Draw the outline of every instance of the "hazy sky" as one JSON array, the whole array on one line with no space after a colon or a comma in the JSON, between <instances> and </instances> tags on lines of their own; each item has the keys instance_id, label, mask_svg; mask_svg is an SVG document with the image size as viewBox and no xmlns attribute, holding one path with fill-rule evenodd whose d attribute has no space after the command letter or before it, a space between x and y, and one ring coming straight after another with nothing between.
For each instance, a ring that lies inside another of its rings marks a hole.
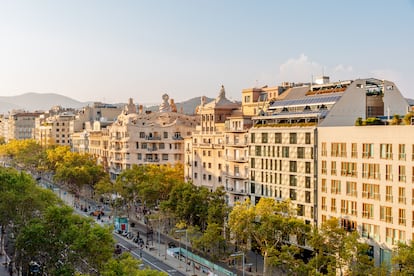
<instances>
[{"instance_id":1,"label":"hazy sky","mask_svg":"<svg viewBox=\"0 0 414 276\"><path fill-rule=\"evenodd\" d=\"M414 98L414 89L410 84L414 79L414 0L340 0L334 1L254 0L61 0L0 0L0 96L20 95L27 92L58 93L82 101L126 102L131 97L137 103L160 103L162 94L167 93L177 102L201 95L216 97L223 83L228 99L241 100L241 90L248 87L279 84L283 81L306 82L322 74L329 75L332 81L350 79L372 77L394 81L405 97Z\"/></svg>"}]
</instances>

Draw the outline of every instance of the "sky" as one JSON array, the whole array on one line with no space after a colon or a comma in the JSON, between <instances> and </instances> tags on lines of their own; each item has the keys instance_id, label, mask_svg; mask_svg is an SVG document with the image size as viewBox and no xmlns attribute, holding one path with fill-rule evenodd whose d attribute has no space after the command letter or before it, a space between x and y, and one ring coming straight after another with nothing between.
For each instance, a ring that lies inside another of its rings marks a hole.
<instances>
[{"instance_id":1,"label":"sky","mask_svg":"<svg viewBox=\"0 0 414 276\"><path fill-rule=\"evenodd\" d=\"M242 89L267 85L276 86L285 81L294 82L309 82L324 74L333 81L372 77L393 81L405 97L414 99L414 89L410 83L414 78L414 0L335 0L147 0L0 0L0 96L20 95L29 92L61 94L80 101L99 101L109 103L127 102L130 97L138 104L162 103L162 95L166 93L177 102L203 95L214 98L218 96L221 86L225 87L227 98L240 101Z\"/></svg>"}]
</instances>

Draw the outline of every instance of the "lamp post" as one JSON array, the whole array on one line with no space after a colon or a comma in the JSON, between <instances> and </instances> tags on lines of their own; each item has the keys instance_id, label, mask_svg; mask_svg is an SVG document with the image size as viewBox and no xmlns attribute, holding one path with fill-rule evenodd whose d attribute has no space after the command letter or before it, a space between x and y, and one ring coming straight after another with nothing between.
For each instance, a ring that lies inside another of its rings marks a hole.
<instances>
[{"instance_id":1,"label":"lamp post","mask_svg":"<svg viewBox=\"0 0 414 276\"><path fill-rule=\"evenodd\" d=\"M185 241L186 257L186 265L185 267L187 272L188 260L188 250L187 243L188 245L187 238L187 231L188 233L187 229L183 229L182 230L178 230L174 231L177 233L181 233L185 232L185 237L186 241ZM179 250L181 253L181 249L179 245ZM181 235L180 237L180 242L181 240Z\"/></svg>"},{"instance_id":2,"label":"lamp post","mask_svg":"<svg viewBox=\"0 0 414 276\"><path fill-rule=\"evenodd\" d=\"M245 253L243 252L240 252L232 254L229 256L233 257L242 256L242 275L245 276L245 263L244 259L245 257Z\"/></svg>"}]
</instances>

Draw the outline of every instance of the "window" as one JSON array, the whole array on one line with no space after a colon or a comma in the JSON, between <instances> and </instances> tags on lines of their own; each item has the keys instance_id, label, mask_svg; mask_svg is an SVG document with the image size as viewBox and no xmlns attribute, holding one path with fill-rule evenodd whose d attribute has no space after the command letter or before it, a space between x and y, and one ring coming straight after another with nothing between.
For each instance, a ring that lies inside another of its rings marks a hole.
<instances>
[{"instance_id":1,"label":"window","mask_svg":"<svg viewBox=\"0 0 414 276\"><path fill-rule=\"evenodd\" d=\"M311 188L311 178L307 176L305 178L305 188Z\"/></svg>"},{"instance_id":2,"label":"window","mask_svg":"<svg viewBox=\"0 0 414 276\"><path fill-rule=\"evenodd\" d=\"M251 133L250 138L251 136L251 143L255 143L255 133Z\"/></svg>"},{"instance_id":3,"label":"window","mask_svg":"<svg viewBox=\"0 0 414 276\"><path fill-rule=\"evenodd\" d=\"M291 200L296 200L297 194L296 195L296 190L294 189L290 189L290 194L289 195Z\"/></svg>"},{"instance_id":4,"label":"window","mask_svg":"<svg viewBox=\"0 0 414 276\"><path fill-rule=\"evenodd\" d=\"M196 173L194 173L194 179L197 179L198 174Z\"/></svg>"},{"instance_id":5,"label":"window","mask_svg":"<svg viewBox=\"0 0 414 276\"><path fill-rule=\"evenodd\" d=\"M393 199L392 186L386 186L386 196L385 201L388 202L393 202Z\"/></svg>"},{"instance_id":6,"label":"window","mask_svg":"<svg viewBox=\"0 0 414 276\"><path fill-rule=\"evenodd\" d=\"M297 133L290 133L289 136L289 143L292 144L297 144Z\"/></svg>"},{"instance_id":7,"label":"window","mask_svg":"<svg viewBox=\"0 0 414 276\"><path fill-rule=\"evenodd\" d=\"M137 154L137 159L140 160L142 160L142 154L140 153Z\"/></svg>"},{"instance_id":8,"label":"window","mask_svg":"<svg viewBox=\"0 0 414 276\"><path fill-rule=\"evenodd\" d=\"M321 165L321 174L325 174L326 176L327 172L327 165L326 160L322 160Z\"/></svg>"},{"instance_id":9,"label":"window","mask_svg":"<svg viewBox=\"0 0 414 276\"><path fill-rule=\"evenodd\" d=\"M194 167L197 167L198 166L198 162L196 161L194 161Z\"/></svg>"},{"instance_id":10,"label":"window","mask_svg":"<svg viewBox=\"0 0 414 276\"><path fill-rule=\"evenodd\" d=\"M326 180L327 179L323 178L321 180L321 191L323 192L327 192L327 189Z\"/></svg>"},{"instance_id":11,"label":"window","mask_svg":"<svg viewBox=\"0 0 414 276\"><path fill-rule=\"evenodd\" d=\"M380 199L379 188L380 190L379 185L375 184L363 183L362 197L365 198L378 200Z\"/></svg>"},{"instance_id":12,"label":"window","mask_svg":"<svg viewBox=\"0 0 414 276\"><path fill-rule=\"evenodd\" d=\"M311 203L311 192L310 191L306 191L305 194L305 202L307 203Z\"/></svg>"},{"instance_id":13,"label":"window","mask_svg":"<svg viewBox=\"0 0 414 276\"><path fill-rule=\"evenodd\" d=\"M352 196L357 197L357 183L355 182L347 181L346 184L346 193L348 196Z\"/></svg>"},{"instance_id":14,"label":"window","mask_svg":"<svg viewBox=\"0 0 414 276\"><path fill-rule=\"evenodd\" d=\"M356 158L358 157L357 150L357 145L356 143L352 143L351 146L352 150L351 148L352 152L351 150L351 156L352 158Z\"/></svg>"},{"instance_id":15,"label":"window","mask_svg":"<svg viewBox=\"0 0 414 276\"><path fill-rule=\"evenodd\" d=\"M305 148L303 147L298 147L297 150L297 158L303 159L305 154Z\"/></svg>"},{"instance_id":16,"label":"window","mask_svg":"<svg viewBox=\"0 0 414 276\"><path fill-rule=\"evenodd\" d=\"M305 162L305 173L310 174L311 172L311 162Z\"/></svg>"},{"instance_id":17,"label":"window","mask_svg":"<svg viewBox=\"0 0 414 276\"><path fill-rule=\"evenodd\" d=\"M374 216L374 211L373 204L363 203L362 206L363 207L362 210L362 214L363 218L365 218L372 219Z\"/></svg>"},{"instance_id":18,"label":"window","mask_svg":"<svg viewBox=\"0 0 414 276\"><path fill-rule=\"evenodd\" d=\"M321 200L321 209L325 211L327 210L326 199L326 197L322 197ZM414 224L414 219L413 221L413 226ZM414 214L414 211L413 212Z\"/></svg>"},{"instance_id":19,"label":"window","mask_svg":"<svg viewBox=\"0 0 414 276\"><path fill-rule=\"evenodd\" d=\"M331 212L336 213L337 211L336 200L335 198L331 198Z\"/></svg>"},{"instance_id":20,"label":"window","mask_svg":"<svg viewBox=\"0 0 414 276\"><path fill-rule=\"evenodd\" d=\"M145 132L140 132L139 137L140 138L145 138Z\"/></svg>"},{"instance_id":21,"label":"window","mask_svg":"<svg viewBox=\"0 0 414 276\"><path fill-rule=\"evenodd\" d=\"M210 163L208 163L208 168L210 169L212 164Z\"/></svg>"},{"instance_id":22,"label":"window","mask_svg":"<svg viewBox=\"0 0 414 276\"><path fill-rule=\"evenodd\" d=\"M289 161L289 171L292 172L297 172L297 165L296 161Z\"/></svg>"},{"instance_id":23,"label":"window","mask_svg":"<svg viewBox=\"0 0 414 276\"><path fill-rule=\"evenodd\" d=\"M334 157L346 157L346 143L331 143L331 156Z\"/></svg>"},{"instance_id":24,"label":"window","mask_svg":"<svg viewBox=\"0 0 414 276\"><path fill-rule=\"evenodd\" d=\"M256 145L255 148L255 155L257 156L261 156L261 146Z\"/></svg>"},{"instance_id":25,"label":"window","mask_svg":"<svg viewBox=\"0 0 414 276\"><path fill-rule=\"evenodd\" d=\"M311 144L311 133L305 133L305 144Z\"/></svg>"},{"instance_id":26,"label":"window","mask_svg":"<svg viewBox=\"0 0 414 276\"><path fill-rule=\"evenodd\" d=\"M406 173L405 166L401 165L399 167L399 182L406 182Z\"/></svg>"},{"instance_id":27,"label":"window","mask_svg":"<svg viewBox=\"0 0 414 276\"><path fill-rule=\"evenodd\" d=\"M260 142L264 143L267 143L268 141L268 133L262 133L261 135L262 141Z\"/></svg>"},{"instance_id":28,"label":"window","mask_svg":"<svg viewBox=\"0 0 414 276\"><path fill-rule=\"evenodd\" d=\"M406 211L405 209L401 209L400 207L399 212L399 225L404 225L405 227L406 223Z\"/></svg>"},{"instance_id":29,"label":"window","mask_svg":"<svg viewBox=\"0 0 414 276\"><path fill-rule=\"evenodd\" d=\"M336 161L331 161L331 175L336 175Z\"/></svg>"},{"instance_id":30,"label":"window","mask_svg":"<svg viewBox=\"0 0 414 276\"><path fill-rule=\"evenodd\" d=\"M348 212L349 204L347 200L341 200L341 214L348 214Z\"/></svg>"},{"instance_id":31,"label":"window","mask_svg":"<svg viewBox=\"0 0 414 276\"><path fill-rule=\"evenodd\" d=\"M393 180L392 169L392 165L387 164L385 168L386 170L386 179L387 181L391 181Z\"/></svg>"},{"instance_id":32,"label":"window","mask_svg":"<svg viewBox=\"0 0 414 276\"><path fill-rule=\"evenodd\" d=\"M398 202L404 204L406 203L406 197L405 188L403 187L399 187L399 193Z\"/></svg>"},{"instance_id":33,"label":"window","mask_svg":"<svg viewBox=\"0 0 414 276\"><path fill-rule=\"evenodd\" d=\"M292 186L296 186L297 184L297 179L296 175L290 175L289 178L289 185Z\"/></svg>"},{"instance_id":34,"label":"window","mask_svg":"<svg viewBox=\"0 0 414 276\"><path fill-rule=\"evenodd\" d=\"M370 143L371 144L364 143L363 146L363 156L361 157L366 158L373 158L374 152L374 144Z\"/></svg>"},{"instance_id":35,"label":"window","mask_svg":"<svg viewBox=\"0 0 414 276\"><path fill-rule=\"evenodd\" d=\"M162 154L162 160L166 161L167 159L168 161L168 154Z\"/></svg>"},{"instance_id":36,"label":"window","mask_svg":"<svg viewBox=\"0 0 414 276\"><path fill-rule=\"evenodd\" d=\"M321 147L321 156L327 156L327 153L326 142L322 142Z\"/></svg>"},{"instance_id":37,"label":"window","mask_svg":"<svg viewBox=\"0 0 414 276\"><path fill-rule=\"evenodd\" d=\"M282 143L282 134L280 133L275 133L275 143L279 144Z\"/></svg>"},{"instance_id":38,"label":"window","mask_svg":"<svg viewBox=\"0 0 414 276\"><path fill-rule=\"evenodd\" d=\"M357 163L355 162L341 162L341 176L348 176L357 177Z\"/></svg>"},{"instance_id":39,"label":"window","mask_svg":"<svg viewBox=\"0 0 414 276\"><path fill-rule=\"evenodd\" d=\"M300 216L304 216L304 205L300 204L298 204L297 207L297 215Z\"/></svg>"},{"instance_id":40,"label":"window","mask_svg":"<svg viewBox=\"0 0 414 276\"><path fill-rule=\"evenodd\" d=\"M166 139L168 138L168 132L163 132L163 138Z\"/></svg>"},{"instance_id":41,"label":"window","mask_svg":"<svg viewBox=\"0 0 414 276\"><path fill-rule=\"evenodd\" d=\"M357 202L355 201L350 201L351 203L351 215L357 216Z\"/></svg>"},{"instance_id":42,"label":"window","mask_svg":"<svg viewBox=\"0 0 414 276\"><path fill-rule=\"evenodd\" d=\"M288 158L289 156L289 147L282 147L282 157Z\"/></svg>"},{"instance_id":43,"label":"window","mask_svg":"<svg viewBox=\"0 0 414 276\"><path fill-rule=\"evenodd\" d=\"M388 223L392 223L393 220L392 215L392 207L384 206L380 206L380 220Z\"/></svg>"},{"instance_id":44,"label":"window","mask_svg":"<svg viewBox=\"0 0 414 276\"><path fill-rule=\"evenodd\" d=\"M331 193L334 194L340 194L341 192L341 182L338 180L331 180Z\"/></svg>"},{"instance_id":45,"label":"window","mask_svg":"<svg viewBox=\"0 0 414 276\"><path fill-rule=\"evenodd\" d=\"M405 144L399 144L399 160L406 160Z\"/></svg>"},{"instance_id":46,"label":"window","mask_svg":"<svg viewBox=\"0 0 414 276\"><path fill-rule=\"evenodd\" d=\"M208 175L208 181L211 181L212 180L212 176L210 175Z\"/></svg>"},{"instance_id":47,"label":"window","mask_svg":"<svg viewBox=\"0 0 414 276\"><path fill-rule=\"evenodd\" d=\"M147 149L147 143L141 143L141 148L143 149Z\"/></svg>"},{"instance_id":48,"label":"window","mask_svg":"<svg viewBox=\"0 0 414 276\"><path fill-rule=\"evenodd\" d=\"M392 159L392 144L380 144L380 158L383 159Z\"/></svg>"},{"instance_id":49,"label":"window","mask_svg":"<svg viewBox=\"0 0 414 276\"><path fill-rule=\"evenodd\" d=\"M362 166L362 178L373 179L380 180L380 168L379 164L367 163L363 163Z\"/></svg>"}]
</instances>

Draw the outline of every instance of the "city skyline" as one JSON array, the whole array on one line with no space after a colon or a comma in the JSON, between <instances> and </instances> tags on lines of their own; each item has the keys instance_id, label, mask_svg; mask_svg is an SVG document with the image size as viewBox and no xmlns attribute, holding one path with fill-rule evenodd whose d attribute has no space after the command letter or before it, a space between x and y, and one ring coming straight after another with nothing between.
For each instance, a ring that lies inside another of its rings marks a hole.
<instances>
[{"instance_id":1,"label":"city skyline","mask_svg":"<svg viewBox=\"0 0 414 276\"><path fill-rule=\"evenodd\" d=\"M197 96L217 97L221 85L225 85L227 98L240 100L242 89L257 86L275 86L284 81L295 82L309 82L322 75L329 75L332 81L360 78L374 77L394 81L406 98L414 98L414 92L409 83L412 75L411 62L414 58L414 40L410 35L414 20L414 0L392 2L384 1L338 1L334 3L322 1L185 1L49 1L35 2L23 1L3 1L0 13L0 61L0 96L20 95L28 92L60 94L82 101L125 102L131 97L138 103L160 103L162 94L167 93L178 102Z\"/></svg>"}]
</instances>

